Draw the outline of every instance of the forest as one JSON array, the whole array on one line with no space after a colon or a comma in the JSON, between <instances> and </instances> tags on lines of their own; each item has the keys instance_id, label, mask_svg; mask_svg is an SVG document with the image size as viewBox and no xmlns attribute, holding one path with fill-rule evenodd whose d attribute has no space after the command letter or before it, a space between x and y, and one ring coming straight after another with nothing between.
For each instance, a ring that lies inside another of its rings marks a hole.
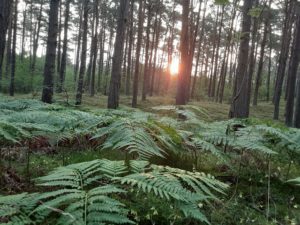
<instances>
[{"instance_id":1,"label":"forest","mask_svg":"<svg viewBox=\"0 0 300 225\"><path fill-rule=\"evenodd\" d=\"M300 225L300 2L296 0L0 0L0 225L111 225L116 224L161 225Z\"/></svg>"}]
</instances>

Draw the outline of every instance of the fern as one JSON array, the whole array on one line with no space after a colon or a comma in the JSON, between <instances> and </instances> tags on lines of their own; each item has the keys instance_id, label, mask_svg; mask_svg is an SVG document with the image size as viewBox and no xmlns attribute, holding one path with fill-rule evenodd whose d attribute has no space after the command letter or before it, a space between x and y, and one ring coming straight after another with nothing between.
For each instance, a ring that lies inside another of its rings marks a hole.
<instances>
[{"instance_id":1,"label":"fern","mask_svg":"<svg viewBox=\"0 0 300 225\"><path fill-rule=\"evenodd\" d=\"M211 176L196 172L191 172L167 167L152 165L145 161L130 161L126 163L122 161L97 160L89 162L76 164L58 168L48 175L37 179L38 185L42 187L46 187L50 191L42 193L29 195L25 194L14 196L0 197L0 216L8 219L14 224L18 224L11 221L18 221L24 217L24 221L19 224L40 224L44 221L50 218L55 218L52 224L126 224L134 223L127 216L130 209L123 201L128 203L128 199L125 198L128 186L130 191L137 192L142 191L146 194L153 194L159 199L165 200L169 201L187 217L208 223L208 221L198 206L199 203L217 199L216 194L224 193L228 186L223 183L218 181ZM53 213L58 216L53 217Z\"/></svg>"}]
</instances>

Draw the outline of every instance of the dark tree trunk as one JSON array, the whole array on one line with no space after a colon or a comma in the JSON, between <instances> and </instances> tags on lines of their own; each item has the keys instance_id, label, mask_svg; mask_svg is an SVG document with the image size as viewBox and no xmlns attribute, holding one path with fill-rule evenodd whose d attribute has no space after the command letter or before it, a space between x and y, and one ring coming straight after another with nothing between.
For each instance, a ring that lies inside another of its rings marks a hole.
<instances>
[{"instance_id":1,"label":"dark tree trunk","mask_svg":"<svg viewBox=\"0 0 300 225\"><path fill-rule=\"evenodd\" d=\"M33 51L32 60L31 69L32 75L35 71L36 61L38 47L39 45L40 34L42 18L42 13L44 5L44 0L42 0L40 3L39 13L38 16L34 31L33 40Z\"/></svg>"},{"instance_id":2,"label":"dark tree trunk","mask_svg":"<svg viewBox=\"0 0 300 225\"><path fill-rule=\"evenodd\" d=\"M71 0L66 0L65 5L65 12L64 19L65 17L64 26L64 33L63 48L61 60L61 64L59 74L58 89L58 93L60 93L62 92L64 88L64 84L66 71L67 59L68 41L68 34L70 13L70 4Z\"/></svg>"},{"instance_id":3,"label":"dark tree trunk","mask_svg":"<svg viewBox=\"0 0 300 225\"><path fill-rule=\"evenodd\" d=\"M79 6L80 16L79 22L78 33L77 42L76 57L74 69L74 81L78 80L77 79L78 69L79 71L80 57L81 42L82 36L82 26L83 8L83 4L79 3L81 5Z\"/></svg>"},{"instance_id":4,"label":"dark tree trunk","mask_svg":"<svg viewBox=\"0 0 300 225\"><path fill-rule=\"evenodd\" d=\"M299 80L300 80L298 77L298 85L297 90L296 97L296 101L295 116L294 126L297 128L300 128L300 87L299 83L300 84Z\"/></svg>"},{"instance_id":5,"label":"dark tree trunk","mask_svg":"<svg viewBox=\"0 0 300 225\"><path fill-rule=\"evenodd\" d=\"M42 100L43 102L51 104L53 100L52 101L53 93L53 80L55 72L55 67L56 49L57 45L58 23L58 12L60 0L51 0L50 3L49 22L48 29L47 48L46 53L46 57L44 69L44 78L43 85Z\"/></svg>"},{"instance_id":6,"label":"dark tree trunk","mask_svg":"<svg viewBox=\"0 0 300 225\"><path fill-rule=\"evenodd\" d=\"M260 57L256 79L254 92L253 101L253 105L256 106L257 106L258 100L258 96L259 88L261 84L263 67L264 63L265 49L267 43L267 39L269 30L269 15L267 15L267 18L266 18L262 42L261 41Z\"/></svg>"},{"instance_id":7,"label":"dark tree trunk","mask_svg":"<svg viewBox=\"0 0 300 225\"><path fill-rule=\"evenodd\" d=\"M134 0L131 0L130 3L130 17L129 22L130 20L129 35L129 42L127 58L127 63L126 80L125 89L125 93L128 97L130 95L131 77L132 69L132 53L134 37L133 34L133 24L134 4Z\"/></svg>"},{"instance_id":8,"label":"dark tree trunk","mask_svg":"<svg viewBox=\"0 0 300 225\"><path fill-rule=\"evenodd\" d=\"M11 64L10 65L11 61L12 45L13 27L12 12L12 11L11 12L9 24L8 30L8 34L6 46L6 54L5 77L8 78L10 74Z\"/></svg>"},{"instance_id":9,"label":"dark tree trunk","mask_svg":"<svg viewBox=\"0 0 300 225\"><path fill-rule=\"evenodd\" d=\"M27 4L25 1L25 8L23 12L23 24L22 33L21 48L21 54L20 58L22 62L24 60L25 52L25 44L26 34L26 30L27 22L26 24L27 16Z\"/></svg>"},{"instance_id":10,"label":"dark tree trunk","mask_svg":"<svg viewBox=\"0 0 300 225\"><path fill-rule=\"evenodd\" d=\"M113 57L112 70L110 85L109 89L108 104L108 108L113 109L115 109L119 107L119 97L120 93L121 77L121 71L123 57L123 53L125 34L127 22L128 6L129 0L120 0L119 12L119 16L118 18L116 36L114 48L114 53Z\"/></svg>"},{"instance_id":11,"label":"dark tree trunk","mask_svg":"<svg viewBox=\"0 0 300 225\"><path fill-rule=\"evenodd\" d=\"M286 16L282 32L282 37L281 46L281 50L279 58L277 73L276 81L275 85L273 101L274 105L274 119L277 120L279 119L279 109L283 83L285 75L286 65L289 52L289 49L291 37L291 29L293 9L293 0L288 0L286 4L285 15Z\"/></svg>"},{"instance_id":12,"label":"dark tree trunk","mask_svg":"<svg viewBox=\"0 0 300 225\"><path fill-rule=\"evenodd\" d=\"M234 25L234 21L236 16L237 10L238 0L235 0L234 3L231 20L230 29L227 36L227 40L225 49L224 53L224 57L223 62L221 67L220 78L217 92L216 99L219 103L222 103L223 101L224 92L226 80L227 72L229 58L228 54L229 56L230 49L232 45L232 41Z\"/></svg>"},{"instance_id":13,"label":"dark tree trunk","mask_svg":"<svg viewBox=\"0 0 300 225\"><path fill-rule=\"evenodd\" d=\"M294 33L294 40L290 61L289 69L288 73L289 81L287 85L287 95L285 121L286 125L291 127L293 125L294 109L295 91L297 80L297 73L299 65L300 57L300 12L299 14L298 12L296 25Z\"/></svg>"},{"instance_id":14,"label":"dark tree trunk","mask_svg":"<svg viewBox=\"0 0 300 225\"><path fill-rule=\"evenodd\" d=\"M152 5L153 4L149 3L148 8L147 22L146 31L146 42L145 57L144 74L143 79L142 98L143 101L146 100L147 90L148 92L149 79L150 55L149 51L150 45L150 33L152 14Z\"/></svg>"},{"instance_id":15,"label":"dark tree trunk","mask_svg":"<svg viewBox=\"0 0 300 225\"><path fill-rule=\"evenodd\" d=\"M269 50L268 67L268 73L266 86L267 91L266 96L266 101L269 102L270 100L270 90L271 76L272 70L271 72L272 66L272 38L271 40L272 32L272 27L270 23L269 25Z\"/></svg>"},{"instance_id":16,"label":"dark tree trunk","mask_svg":"<svg viewBox=\"0 0 300 225\"><path fill-rule=\"evenodd\" d=\"M138 21L138 34L136 48L135 67L134 77L133 84L133 90L132 107L135 108L137 107L138 87L139 81L139 77L140 57L141 45L143 33L143 5L144 1L143 0L139 0L139 4Z\"/></svg>"},{"instance_id":17,"label":"dark tree trunk","mask_svg":"<svg viewBox=\"0 0 300 225\"><path fill-rule=\"evenodd\" d=\"M1 0L0 3L0 81L2 78L2 69L4 54L6 43L6 37L7 31L11 17L12 5L12 1L10 0Z\"/></svg>"},{"instance_id":18,"label":"dark tree trunk","mask_svg":"<svg viewBox=\"0 0 300 225\"><path fill-rule=\"evenodd\" d=\"M161 30L162 19L160 7L160 4L158 4L159 18L158 23L156 25L155 39L155 43L154 50L155 48L154 55L153 63L151 71L151 77L150 92L150 96L153 96L155 82L156 68L157 65L156 65L158 49L159 41Z\"/></svg>"},{"instance_id":19,"label":"dark tree trunk","mask_svg":"<svg viewBox=\"0 0 300 225\"><path fill-rule=\"evenodd\" d=\"M190 56L189 55L189 14L190 0L182 0L183 13L182 14L182 23L181 36L180 45L181 59L178 77L177 89L176 100L176 104L179 105L185 105L187 102L187 93L186 89L188 85L189 74L188 73L188 68Z\"/></svg>"},{"instance_id":20,"label":"dark tree trunk","mask_svg":"<svg viewBox=\"0 0 300 225\"><path fill-rule=\"evenodd\" d=\"M93 49L94 47L93 55L93 59L91 73L91 80L89 85L90 95L92 98L95 94L95 84L96 68L97 62L98 44L98 35L99 17L99 9L98 11L99 4L99 0L95 0L94 5L95 3L95 8L96 20L95 31L94 38L94 42Z\"/></svg>"},{"instance_id":21,"label":"dark tree trunk","mask_svg":"<svg viewBox=\"0 0 300 225\"><path fill-rule=\"evenodd\" d=\"M254 17L252 18L253 24L251 35L251 47L249 59L248 72L247 90L248 94L246 98L247 103L248 105L247 109L249 110L250 106L252 89L253 83L253 75L255 71L256 63L256 55L258 47L259 37L258 31L260 26L261 21L260 20L260 16L258 17ZM255 7L258 7L259 3L259 0L255 0L254 3Z\"/></svg>"},{"instance_id":22,"label":"dark tree trunk","mask_svg":"<svg viewBox=\"0 0 300 225\"><path fill-rule=\"evenodd\" d=\"M224 15L225 6L223 6L222 9L221 18L218 32L217 41L216 54L215 59L214 72L212 84L211 93L210 97L215 97L216 91L217 76L218 70L219 56L219 52L221 40L221 34L223 25Z\"/></svg>"},{"instance_id":23,"label":"dark tree trunk","mask_svg":"<svg viewBox=\"0 0 300 225\"><path fill-rule=\"evenodd\" d=\"M104 22L102 23L101 32L99 36L100 53L99 54L98 71L98 78L97 91L100 92L101 92L102 78L103 74L104 62L104 47L105 41Z\"/></svg>"},{"instance_id":24,"label":"dark tree trunk","mask_svg":"<svg viewBox=\"0 0 300 225\"><path fill-rule=\"evenodd\" d=\"M59 16L58 33L58 42L57 46L58 44L57 51L57 55L56 59L57 57L56 70L58 76L60 74L61 66L61 41L62 43L61 39L62 23L62 10L61 3L60 1L59 10ZM59 81L59 78L58 79Z\"/></svg>"},{"instance_id":25,"label":"dark tree trunk","mask_svg":"<svg viewBox=\"0 0 300 225\"><path fill-rule=\"evenodd\" d=\"M76 96L76 100L75 104L77 105L81 105L82 99L83 88L84 80L84 76L86 68L86 64L87 46L87 40L88 26L88 22L89 4L89 0L84 0L83 13L83 28L82 43L81 58L81 62L78 80L78 84Z\"/></svg>"},{"instance_id":26,"label":"dark tree trunk","mask_svg":"<svg viewBox=\"0 0 300 225\"><path fill-rule=\"evenodd\" d=\"M12 48L11 65L11 77L9 90L10 96L14 96L15 82L14 83L15 79L16 59L16 47L17 31L18 13L18 0L15 0L14 3L14 11L13 28L13 41Z\"/></svg>"},{"instance_id":27,"label":"dark tree trunk","mask_svg":"<svg viewBox=\"0 0 300 225\"><path fill-rule=\"evenodd\" d=\"M235 85L233 93L233 97L229 114L229 118L245 118L249 116L249 106L247 102L247 95L249 94L247 90L248 82L247 70L249 54L249 45L251 26L251 16L248 14L251 9L253 4L253 0L244 0L244 3L242 11L243 16L242 27L242 35L240 41L240 46L238 60L238 64L235 81Z\"/></svg>"}]
</instances>

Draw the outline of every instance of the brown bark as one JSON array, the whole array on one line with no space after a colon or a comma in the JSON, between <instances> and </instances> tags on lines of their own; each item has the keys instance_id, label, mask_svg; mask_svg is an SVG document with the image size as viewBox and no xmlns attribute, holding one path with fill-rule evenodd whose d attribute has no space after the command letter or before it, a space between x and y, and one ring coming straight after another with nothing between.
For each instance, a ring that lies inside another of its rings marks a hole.
<instances>
[{"instance_id":1,"label":"brown bark","mask_svg":"<svg viewBox=\"0 0 300 225\"><path fill-rule=\"evenodd\" d=\"M119 100L121 81L121 71L123 56L123 52L125 35L127 20L128 6L129 0L120 0L119 13L116 35L114 50L112 69L111 79L110 83L108 101L108 108L113 109L115 109L119 107Z\"/></svg>"}]
</instances>

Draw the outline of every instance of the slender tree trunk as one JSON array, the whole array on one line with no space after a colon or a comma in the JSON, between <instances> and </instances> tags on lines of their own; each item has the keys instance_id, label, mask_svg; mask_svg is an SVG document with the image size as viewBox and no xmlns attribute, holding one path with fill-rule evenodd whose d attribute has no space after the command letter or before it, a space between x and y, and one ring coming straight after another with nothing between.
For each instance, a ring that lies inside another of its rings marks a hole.
<instances>
[{"instance_id":1,"label":"slender tree trunk","mask_svg":"<svg viewBox=\"0 0 300 225\"><path fill-rule=\"evenodd\" d=\"M18 0L15 0L14 3L14 11L13 28L13 41L12 48L11 65L11 77L9 90L10 96L14 96L15 86L15 78L16 60L16 47L17 31L18 13Z\"/></svg>"},{"instance_id":2,"label":"slender tree trunk","mask_svg":"<svg viewBox=\"0 0 300 225\"><path fill-rule=\"evenodd\" d=\"M130 20L129 35L129 41L128 52L127 57L128 55L127 62L128 64L126 74L126 75L125 94L128 96L130 95L131 73L132 73L131 69L132 63L132 52L134 39L133 32L133 24L134 4L134 0L131 0L130 3L130 17L129 22Z\"/></svg>"},{"instance_id":3,"label":"slender tree trunk","mask_svg":"<svg viewBox=\"0 0 300 225\"><path fill-rule=\"evenodd\" d=\"M0 81L2 78L2 68L4 55L6 43L6 39L7 29L8 29L11 18L12 5L12 1L10 0L1 0L0 3Z\"/></svg>"},{"instance_id":4,"label":"slender tree trunk","mask_svg":"<svg viewBox=\"0 0 300 225\"><path fill-rule=\"evenodd\" d=\"M259 61L257 75L255 85L253 100L253 105L256 106L257 106L258 98L258 94L259 88L261 84L263 67L264 63L265 49L267 43L267 39L269 30L269 14L266 19L265 24L264 30L263 37L261 44L260 55L260 59Z\"/></svg>"},{"instance_id":5,"label":"slender tree trunk","mask_svg":"<svg viewBox=\"0 0 300 225\"><path fill-rule=\"evenodd\" d=\"M57 75L61 74L60 73L61 67L61 41L62 43L61 39L62 23L62 4L60 1L59 12L59 16L58 33L58 41L57 56L56 71ZM59 80L58 76L57 77L58 79L56 80Z\"/></svg>"},{"instance_id":6,"label":"slender tree trunk","mask_svg":"<svg viewBox=\"0 0 300 225\"><path fill-rule=\"evenodd\" d=\"M105 41L104 22L102 22L101 32L99 36L99 41L100 49L98 67L98 78L97 91L100 92L101 92L102 78L103 74L104 62L104 47Z\"/></svg>"},{"instance_id":7,"label":"slender tree trunk","mask_svg":"<svg viewBox=\"0 0 300 225\"><path fill-rule=\"evenodd\" d=\"M42 15L44 4L44 0L42 0L40 3L39 13L38 16L34 31L33 40L33 51L32 60L31 69L31 73L34 74L35 70L37 54L38 47L39 45L40 33L41 27Z\"/></svg>"},{"instance_id":8,"label":"slender tree trunk","mask_svg":"<svg viewBox=\"0 0 300 225\"><path fill-rule=\"evenodd\" d=\"M298 12L296 25L294 33L294 41L291 56L289 68L288 75L290 79L287 85L287 91L288 89L287 95L285 121L286 125L291 127L293 125L294 109L295 91L297 80L297 73L299 65L300 57L300 12L299 14Z\"/></svg>"},{"instance_id":9,"label":"slender tree trunk","mask_svg":"<svg viewBox=\"0 0 300 225\"><path fill-rule=\"evenodd\" d=\"M266 86L267 91L266 96L266 101L269 102L270 100L270 90L271 76L272 70L271 72L272 66L272 37L271 39L272 35L272 27L270 23L269 25L269 53L268 62L269 60L268 65L268 73Z\"/></svg>"},{"instance_id":10,"label":"slender tree trunk","mask_svg":"<svg viewBox=\"0 0 300 225\"><path fill-rule=\"evenodd\" d=\"M44 78L43 85L42 100L43 102L51 104L53 100L52 101L53 93L53 79L55 72L55 65L56 49L57 45L58 23L58 12L59 4L60 0L51 0L50 3L49 21L48 32L47 44L46 57L44 71Z\"/></svg>"},{"instance_id":11,"label":"slender tree trunk","mask_svg":"<svg viewBox=\"0 0 300 225\"><path fill-rule=\"evenodd\" d=\"M182 0L183 13L182 14L182 23L181 36L180 45L181 59L179 72L178 77L177 89L176 100L176 105L185 105L187 102L186 96L187 91L186 90L188 83L189 76L188 71L188 66L190 57L189 54L189 23L189 14L190 0Z\"/></svg>"},{"instance_id":12,"label":"slender tree trunk","mask_svg":"<svg viewBox=\"0 0 300 225\"><path fill-rule=\"evenodd\" d=\"M248 93L247 98L246 100L248 105L247 109L249 110L250 106L252 89L253 83L253 75L255 71L256 63L256 54L258 47L259 38L258 31L260 26L261 20L259 15L258 17L254 17L252 18L253 24L251 35L251 46L249 59L248 72L248 78L247 91ZM255 7L258 7L259 3L259 0L255 0L254 3Z\"/></svg>"},{"instance_id":13,"label":"slender tree trunk","mask_svg":"<svg viewBox=\"0 0 300 225\"><path fill-rule=\"evenodd\" d=\"M11 63L12 44L13 28L13 24L12 13L13 9L12 9L10 14L10 18L8 30L8 34L6 46L6 59L5 72L5 76L7 79L10 75Z\"/></svg>"},{"instance_id":14,"label":"slender tree trunk","mask_svg":"<svg viewBox=\"0 0 300 225\"><path fill-rule=\"evenodd\" d=\"M121 81L121 74L122 68L121 70L122 65L124 44L125 35L127 20L128 8L129 0L120 0L119 12L119 16L118 18L116 36L114 50L111 79L110 83L108 101L108 108L113 109L115 109L119 107L119 100Z\"/></svg>"},{"instance_id":15,"label":"slender tree trunk","mask_svg":"<svg viewBox=\"0 0 300 225\"><path fill-rule=\"evenodd\" d=\"M68 41L68 34L70 13L70 4L71 0L66 0L65 5L65 12L64 19L65 17L64 26L64 35L63 46L63 50L61 60L61 64L59 74L58 89L58 93L60 93L62 92L64 88L64 84L66 71L67 59Z\"/></svg>"},{"instance_id":16,"label":"slender tree trunk","mask_svg":"<svg viewBox=\"0 0 300 225\"><path fill-rule=\"evenodd\" d=\"M87 40L88 26L88 22L89 4L89 0L84 0L84 4L83 9L84 10L83 15L83 28L82 43L81 58L81 62L78 80L78 84L76 96L76 105L81 105L82 99L83 88L84 80L84 76L86 68L86 64L87 46Z\"/></svg>"},{"instance_id":17,"label":"slender tree trunk","mask_svg":"<svg viewBox=\"0 0 300 225\"><path fill-rule=\"evenodd\" d=\"M27 3L25 3L25 8L23 12L23 25L22 32L21 47L21 54L20 58L22 62L24 60L25 52L25 48L26 34L26 30L27 22L26 24L27 18Z\"/></svg>"},{"instance_id":18,"label":"slender tree trunk","mask_svg":"<svg viewBox=\"0 0 300 225\"><path fill-rule=\"evenodd\" d=\"M280 102L282 91L283 81L284 81L286 65L289 52L289 49L291 37L291 29L293 9L293 0L287 0L286 4L285 15L286 16L282 32L282 37L281 46L281 50L279 58L277 73L277 76L275 86L273 99L274 107L274 119L277 120L279 119L279 112Z\"/></svg>"},{"instance_id":19,"label":"slender tree trunk","mask_svg":"<svg viewBox=\"0 0 300 225\"><path fill-rule=\"evenodd\" d=\"M233 92L233 97L229 114L229 118L244 118L249 116L249 106L247 102L247 95L249 94L247 90L248 82L247 70L249 50L249 45L251 26L251 17L249 13L253 5L253 0L244 0L244 3L242 11L243 16L242 23L242 35L240 39L240 46L238 60L238 66L236 74L234 91Z\"/></svg>"},{"instance_id":20,"label":"slender tree trunk","mask_svg":"<svg viewBox=\"0 0 300 225\"><path fill-rule=\"evenodd\" d=\"M83 5L82 3L78 3L80 4L79 8L80 14L79 24L78 33L77 42L76 57L74 69L74 81L78 80L77 79L78 69L79 71L80 57L81 42L82 36L82 28L83 12Z\"/></svg>"},{"instance_id":21,"label":"slender tree trunk","mask_svg":"<svg viewBox=\"0 0 300 225\"><path fill-rule=\"evenodd\" d=\"M225 6L223 6L222 9L221 18L218 32L217 41L216 53L215 60L214 72L212 84L211 93L210 97L215 97L216 91L217 76L218 70L219 56L219 52L221 40L221 36L223 24L224 16Z\"/></svg>"},{"instance_id":22,"label":"slender tree trunk","mask_svg":"<svg viewBox=\"0 0 300 225\"><path fill-rule=\"evenodd\" d=\"M144 74L143 79L142 98L143 101L146 100L147 90L148 92L149 79L149 75L150 55L149 51L150 45L150 33L152 14L152 5L153 4L149 3L148 8L148 13L146 31L146 42L145 57Z\"/></svg>"},{"instance_id":23,"label":"slender tree trunk","mask_svg":"<svg viewBox=\"0 0 300 225\"><path fill-rule=\"evenodd\" d=\"M295 114L294 125L296 128L300 128L300 85L299 87L300 82L299 82L300 80L298 76L298 84L296 96L296 101L295 105L296 103Z\"/></svg>"},{"instance_id":24,"label":"slender tree trunk","mask_svg":"<svg viewBox=\"0 0 300 225\"><path fill-rule=\"evenodd\" d=\"M133 90L132 107L135 108L137 107L138 87L139 81L139 77L140 57L141 45L142 41L143 29L143 6L144 2L143 0L139 0L139 4L138 21L138 34L136 48L135 67L134 77L133 84Z\"/></svg>"},{"instance_id":25,"label":"slender tree trunk","mask_svg":"<svg viewBox=\"0 0 300 225\"><path fill-rule=\"evenodd\" d=\"M93 58L91 74L91 80L89 85L90 85L89 89L90 91L90 95L92 98L95 94L95 81L97 60L98 46L98 36L99 18L99 9L98 11L99 4L99 0L95 0L95 6L96 22L95 29L94 40L94 44L93 48L94 48L93 54Z\"/></svg>"}]
</instances>

